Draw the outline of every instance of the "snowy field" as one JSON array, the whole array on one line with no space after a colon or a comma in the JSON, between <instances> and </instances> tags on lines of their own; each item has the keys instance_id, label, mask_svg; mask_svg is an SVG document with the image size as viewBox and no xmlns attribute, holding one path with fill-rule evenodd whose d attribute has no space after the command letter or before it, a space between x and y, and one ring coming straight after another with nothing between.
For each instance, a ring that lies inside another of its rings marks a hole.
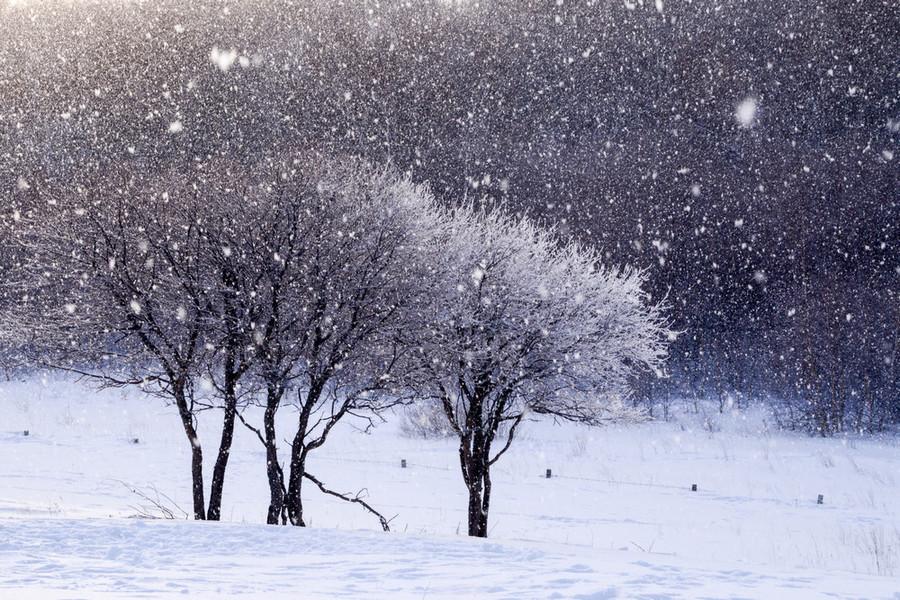
<instances>
[{"instance_id":1,"label":"snowy field","mask_svg":"<svg viewBox=\"0 0 900 600\"><path fill-rule=\"evenodd\" d=\"M675 421L599 430L530 422L512 451L495 466L489 541L464 538L466 499L452 441L411 439L400 434L397 418L366 435L346 424L312 459L310 471L340 492L368 488L368 500L393 521L387 535L369 513L306 488L305 501L311 527L304 530L263 526L268 499L262 446L250 432L239 427L226 483L222 523L130 519L146 504L130 489L159 490L183 508L189 507L189 450L174 410L155 399L120 391L97 392L66 381L0 384L0 598L191 597L209 598L240 594L263 597L496 598L900 598L900 444L897 440L817 439L777 432L762 414L679 414ZM215 453L217 414L200 422L205 454L211 463ZM286 426L292 413L286 407L280 417Z\"/></svg>"}]
</instances>

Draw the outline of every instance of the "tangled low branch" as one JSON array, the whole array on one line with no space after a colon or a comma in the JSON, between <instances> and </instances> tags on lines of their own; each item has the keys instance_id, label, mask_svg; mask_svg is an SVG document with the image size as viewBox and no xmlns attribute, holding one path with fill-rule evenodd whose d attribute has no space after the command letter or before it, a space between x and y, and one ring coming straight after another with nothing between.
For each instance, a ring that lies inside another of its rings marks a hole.
<instances>
[{"instance_id":1,"label":"tangled low branch","mask_svg":"<svg viewBox=\"0 0 900 600\"><path fill-rule=\"evenodd\" d=\"M389 520L362 499L361 495L367 490L361 490L353 497L347 494L342 494L326 488L322 482L314 476L307 472L303 476L313 482L324 493L341 499L348 502L360 504L369 512L376 516L379 520L384 531L390 532L389 523L393 518Z\"/></svg>"}]
</instances>

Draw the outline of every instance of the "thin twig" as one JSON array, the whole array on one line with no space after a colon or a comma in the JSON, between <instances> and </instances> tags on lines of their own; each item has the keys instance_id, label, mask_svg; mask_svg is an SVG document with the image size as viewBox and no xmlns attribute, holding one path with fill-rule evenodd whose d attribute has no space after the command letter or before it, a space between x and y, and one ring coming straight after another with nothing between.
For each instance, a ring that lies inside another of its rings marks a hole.
<instances>
[{"instance_id":1,"label":"thin twig","mask_svg":"<svg viewBox=\"0 0 900 600\"><path fill-rule=\"evenodd\" d=\"M159 491L156 487L151 485L148 489L152 491L155 497L151 497L147 492L138 489L120 480L116 480L121 484L138 497L147 502L160 513L165 520L188 519L188 513L183 510L173 499L164 493ZM161 517L145 507L131 505L131 508L134 509L141 518L157 519ZM176 515L176 511L182 515L180 517Z\"/></svg>"}]
</instances>

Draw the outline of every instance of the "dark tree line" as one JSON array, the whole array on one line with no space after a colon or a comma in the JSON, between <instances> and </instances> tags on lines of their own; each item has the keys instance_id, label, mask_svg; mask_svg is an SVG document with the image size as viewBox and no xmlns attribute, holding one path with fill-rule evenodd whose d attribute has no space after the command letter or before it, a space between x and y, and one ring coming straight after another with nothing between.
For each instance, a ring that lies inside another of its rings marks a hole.
<instances>
[{"instance_id":1,"label":"dark tree line","mask_svg":"<svg viewBox=\"0 0 900 600\"><path fill-rule=\"evenodd\" d=\"M800 5L780 0L727 5L707 0L663 5L614 1L550 3L515 0L458 4L442 2L331 5L278 2L185 3L174 0L153 4L61 3L48 7L6 6L0 10L0 169L8 195L40 171L71 182L87 167L101 171L117 164L148 172L210 167L218 160L248 161L263 152L306 145L391 160L450 204L463 197L490 205L502 202L514 210L555 223L567 234L600 247L608 261L651 268L651 294L672 299L676 328L686 331L672 347L671 379L652 383L653 397L711 395L773 402L788 425L826 434L845 430L878 431L900 420L897 350L900 274L897 144L900 127L895 62L900 17L889 0ZM735 118L735 108L749 98L757 108L746 125Z\"/></svg>"}]
</instances>

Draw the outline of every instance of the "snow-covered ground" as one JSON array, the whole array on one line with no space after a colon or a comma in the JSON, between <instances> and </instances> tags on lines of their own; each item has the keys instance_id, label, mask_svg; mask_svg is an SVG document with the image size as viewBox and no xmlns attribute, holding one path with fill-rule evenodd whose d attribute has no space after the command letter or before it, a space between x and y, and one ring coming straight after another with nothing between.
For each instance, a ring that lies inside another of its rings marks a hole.
<instances>
[{"instance_id":1,"label":"snow-covered ground","mask_svg":"<svg viewBox=\"0 0 900 600\"><path fill-rule=\"evenodd\" d=\"M512 451L495 466L490 540L472 540L458 534L465 529L465 496L452 441L413 439L400 435L397 418L366 435L347 425L311 460L311 471L340 492L367 488L369 502L392 519L392 533L382 533L376 519L358 508L324 496L310 486L305 493L310 529L264 527L267 498L262 446L250 432L239 428L226 484L222 524L131 519L145 503L130 489L157 490L189 508L189 450L173 408L134 392L98 392L66 381L0 383L0 598L153 597L189 593L195 598L244 593L268 597L552 597L759 598L794 597L900 598L900 443L895 439L817 439L770 430L763 414L680 414L675 422L592 430L570 425L530 423ZM214 460L217 415L210 413L200 426L207 459ZM280 418L287 438L291 411L285 408Z\"/></svg>"}]
</instances>

